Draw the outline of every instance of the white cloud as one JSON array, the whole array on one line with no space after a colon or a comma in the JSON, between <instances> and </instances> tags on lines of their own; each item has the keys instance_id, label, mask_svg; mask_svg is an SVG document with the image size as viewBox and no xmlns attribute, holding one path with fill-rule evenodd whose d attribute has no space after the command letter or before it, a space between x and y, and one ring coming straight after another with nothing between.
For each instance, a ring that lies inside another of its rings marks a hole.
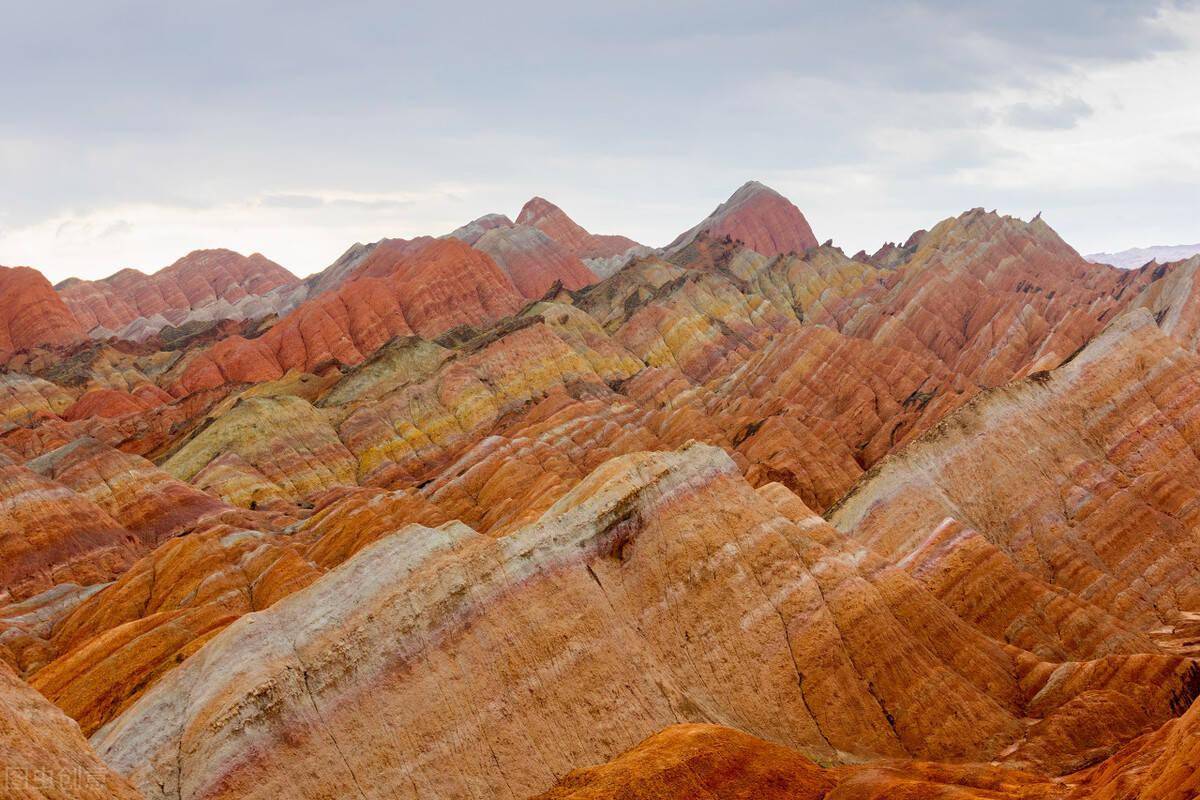
<instances>
[{"instance_id":1,"label":"white cloud","mask_svg":"<svg viewBox=\"0 0 1200 800\"><path fill-rule=\"evenodd\" d=\"M302 276L326 267L354 241L372 241L388 236L410 236L445 233L460 224L456 211L463 198L469 198L477 191L468 185L445 185L426 192L365 193L308 190L272 193L204 208L149 204L122 204L86 212L57 215L29 225L0 230L0 264L38 266L56 281L69 276L100 278L128 266L151 272L167 265L195 248L224 247L247 253L258 251ZM421 225L405 219L404 211L416 207L422 208ZM307 203L274 202L279 198L307 198Z\"/></svg>"}]
</instances>

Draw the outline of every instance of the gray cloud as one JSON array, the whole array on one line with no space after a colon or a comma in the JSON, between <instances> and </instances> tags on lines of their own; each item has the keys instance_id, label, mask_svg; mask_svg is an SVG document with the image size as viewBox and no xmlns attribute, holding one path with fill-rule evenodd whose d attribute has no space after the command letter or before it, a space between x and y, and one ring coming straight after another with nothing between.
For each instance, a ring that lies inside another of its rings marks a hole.
<instances>
[{"instance_id":1,"label":"gray cloud","mask_svg":"<svg viewBox=\"0 0 1200 800\"><path fill-rule=\"evenodd\" d=\"M747 177L836 168L867 170L912 204L938 208L965 195L950 182L958 172L1007 157L1005 148L979 134L996 120L972 98L1031 87L1105 66L1136 63L1186 46L1179 33L1152 22L1164 3L1147 0L1019 0L1003 3L754 0L736 5L716 0L568 4L538 0L496 3L282 0L214 0L204 3L47 1L6 6L0 41L0 166L6 227L30 225L62 213L140 203L206 209L255 197L263 209L304 213L307 224L320 224L320 214L392 215L398 232L416 226L436 233L489 210L511 213L532 193L549 195L594 229L621 229L655 242L667 241ZM1057 103L1019 102L999 112L1001 120L1023 128L1066 129L1086 118L1088 104L1071 97ZM941 137L929 152L894 152L897 131ZM423 204L369 197L409 192L440 197L436 216ZM332 252L312 255L314 266L333 259ZM973 197L965 205L989 204L989 197ZM339 191L368 197L333 199Z\"/></svg>"},{"instance_id":2,"label":"gray cloud","mask_svg":"<svg viewBox=\"0 0 1200 800\"><path fill-rule=\"evenodd\" d=\"M1066 97L1055 103L1035 104L1025 102L1014 104L1007 109L1005 119L1010 125L1036 130L1062 130L1074 128L1080 121L1092 115L1094 110L1089 104L1077 97Z\"/></svg>"}]
</instances>

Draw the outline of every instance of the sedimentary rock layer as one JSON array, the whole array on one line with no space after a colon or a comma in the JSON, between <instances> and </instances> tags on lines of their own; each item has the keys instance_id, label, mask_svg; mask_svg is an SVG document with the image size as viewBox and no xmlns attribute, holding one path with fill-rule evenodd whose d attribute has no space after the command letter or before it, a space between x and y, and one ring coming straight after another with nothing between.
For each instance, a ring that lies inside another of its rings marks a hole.
<instances>
[{"instance_id":1,"label":"sedimentary rock layer","mask_svg":"<svg viewBox=\"0 0 1200 800\"><path fill-rule=\"evenodd\" d=\"M887 458L832 511L831 522L897 561L923 548L948 516L973 528L1031 575L1094 603L1128 623L1146 630L1200 604L1200 545L1195 539L1200 440L1200 360L1161 332L1147 312L1138 309L1119 318L1073 360L1058 369L983 394L901 452Z\"/></svg>"},{"instance_id":2,"label":"sedimentary rock layer","mask_svg":"<svg viewBox=\"0 0 1200 800\"><path fill-rule=\"evenodd\" d=\"M276 311L289 289L298 284L298 279L281 266L257 253L247 257L227 249L195 251L151 275L129 268L99 281L68 280L55 288L84 329L101 338L110 335L140 340L154 334L167 325L179 326L193 320L239 319L265 316Z\"/></svg>"},{"instance_id":3,"label":"sedimentary rock layer","mask_svg":"<svg viewBox=\"0 0 1200 800\"><path fill-rule=\"evenodd\" d=\"M523 206L517 218L517 224L531 226L537 228L581 259L607 258L620 255L632 248L639 247L638 243L624 236L592 234L576 223L558 207L541 197L534 197Z\"/></svg>"},{"instance_id":4,"label":"sedimentary rock layer","mask_svg":"<svg viewBox=\"0 0 1200 800\"><path fill-rule=\"evenodd\" d=\"M404 797L525 796L547 788L570 767L611 757L667 723L718 720L826 759L877 756L991 759L1038 741L1022 721L1029 716L1052 719L1090 692L1105 692L1110 713L1125 701L1151 711L1142 724L1162 724L1188 665L1184 658L1154 656L1052 666L994 643L958 619L907 575L863 551L828 547L752 490L721 450L695 444L677 453L627 456L607 462L550 509L539 522L497 541L454 522L435 529L413 524L365 548L319 581L219 633L92 738L101 755L151 797L265 797L285 789L296 797L317 797L346 786ZM1058 769L1071 758L1073 720L1052 728Z\"/></svg>"},{"instance_id":5,"label":"sedimentary rock layer","mask_svg":"<svg viewBox=\"0 0 1200 800\"><path fill-rule=\"evenodd\" d=\"M787 253L803 253L806 249L817 246L818 242L803 214L788 200L773 190L754 180L745 184L701 222L678 237L665 249L669 252L684 248L702 233L716 240L727 237L742 242L751 249L766 256L774 256Z\"/></svg>"},{"instance_id":6,"label":"sedimentary rock layer","mask_svg":"<svg viewBox=\"0 0 1200 800\"><path fill-rule=\"evenodd\" d=\"M41 273L29 267L0 267L0 363L14 352L37 346L64 346L78 343L85 338L84 329Z\"/></svg>"}]
</instances>

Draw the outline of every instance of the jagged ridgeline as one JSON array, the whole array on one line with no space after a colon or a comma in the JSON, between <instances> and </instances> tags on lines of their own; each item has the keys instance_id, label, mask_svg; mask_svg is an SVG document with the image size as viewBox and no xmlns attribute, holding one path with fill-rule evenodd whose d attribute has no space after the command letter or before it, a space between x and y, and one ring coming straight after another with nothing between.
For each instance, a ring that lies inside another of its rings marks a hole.
<instances>
[{"instance_id":1,"label":"jagged ridgeline","mask_svg":"<svg viewBox=\"0 0 1200 800\"><path fill-rule=\"evenodd\" d=\"M976 208L867 255L820 243L797 206L753 181L663 248L586 230L550 201L534 197L514 217L489 213L448 234L353 245L323 272L301 279L264 256L200 250L151 275L128 269L103 280L51 283L28 267L0 269L0 744L14 797L221 800L342 797L435 798L1018 798L1191 800L1200 789L1200 300L1193 296L1200 257L1126 270L1086 261L1039 217L1029 222Z\"/></svg>"}]
</instances>

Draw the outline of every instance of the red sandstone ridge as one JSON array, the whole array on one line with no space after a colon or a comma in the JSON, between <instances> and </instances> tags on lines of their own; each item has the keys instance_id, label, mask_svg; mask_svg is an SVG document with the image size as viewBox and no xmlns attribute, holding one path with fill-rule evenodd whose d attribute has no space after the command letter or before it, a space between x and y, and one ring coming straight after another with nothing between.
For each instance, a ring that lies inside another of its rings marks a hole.
<instances>
[{"instance_id":1,"label":"red sandstone ridge","mask_svg":"<svg viewBox=\"0 0 1200 800\"><path fill-rule=\"evenodd\" d=\"M523 225L509 227L498 227L488 231L478 239L474 246L489 255L507 273L523 296L532 299L541 298L557 281L569 290L580 289L597 281L596 275L576 256L537 228Z\"/></svg>"},{"instance_id":2,"label":"red sandstone ridge","mask_svg":"<svg viewBox=\"0 0 1200 800\"><path fill-rule=\"evenodd\" d=\"M168 325L177 326L189 320L239 319L264 316L276 310L281 292L299 283L298 279L285 268L257 253L247 257L228 249L197 250L149 276L135 269L126 269L100 281L67 280L57 287L60 295L85 329L101 336L116 334L124 338L143 339Z\"/></svg>"},{"instance_id":3,"label":"red sandstone ridge","mask_svg":"<svg viewBox=\"0 0 1200 800\"><path fill-rule=\"evenodd\" d=\"M74 344L86 338L83 329L70 310L55 293L51 285L41 273L29 267L0 267L0 360L7 354L41 345L57 346Z\"/></svg>"},{"instance_id":4,"label":"red sandstone ridge","mask_svg":"<svg viewBox=\"0 0 1200 800\"><path fill-rule=\"evenodd\" d=\"M676 251L685 247L703 233L715 238L729 237L743 242L749 248L764 255L773 256L788 253L801 253L819 243L801 211L783 196L761 183L750 181L745 184L701 222L678 237L667 247L667 251Z\"/></svg>"},{"instance_id":5,"label":"red sandstone ridge","mask_svg":"<svg viewBox=\"0 0 1200 800\"><path fill-rule=\"evenodd\" d=\"M517 218L518 225L529 225L538 229L582 259L610 257L620 255L632 247L640 246L634 240L618 235L594 235L576 223L557 206L541 197L534 197L523 206Z\"/></svg>"},{"instance_id":6,"label":"red sandstone ridge","mask_svg":"<svg viewBox=\"0 0 1200 800\"><path fill-rule=\"evenodd\" d=\"M222 341L190 363L175 387L182 393L218 386L227 382L257 382L281 377L288 369L313 370L325 364L355 365L394 336L415 334L429 339L458 326L485 326L519 310L525 302L509 277L489 256L453 238L414 242L381 242L359 264L351 280L302 304L257 340L234 337Z\"/></svg>"},{"instance_id":7,"label":"red sandstone ridge","mask_svg":"<svg viewBox=\"0 0 1200 800\"><path fill-rule=\"evenodd\" d=\"M595 283L598 277L581 259L574 248L553 238L540 228L525 224L515 224L503 214L488 214L458 228L449 235L465 242L488 254L510 277L523 296L532 299L539 299L557 282L570 291Z\"/></svg>"}]
</instances>

